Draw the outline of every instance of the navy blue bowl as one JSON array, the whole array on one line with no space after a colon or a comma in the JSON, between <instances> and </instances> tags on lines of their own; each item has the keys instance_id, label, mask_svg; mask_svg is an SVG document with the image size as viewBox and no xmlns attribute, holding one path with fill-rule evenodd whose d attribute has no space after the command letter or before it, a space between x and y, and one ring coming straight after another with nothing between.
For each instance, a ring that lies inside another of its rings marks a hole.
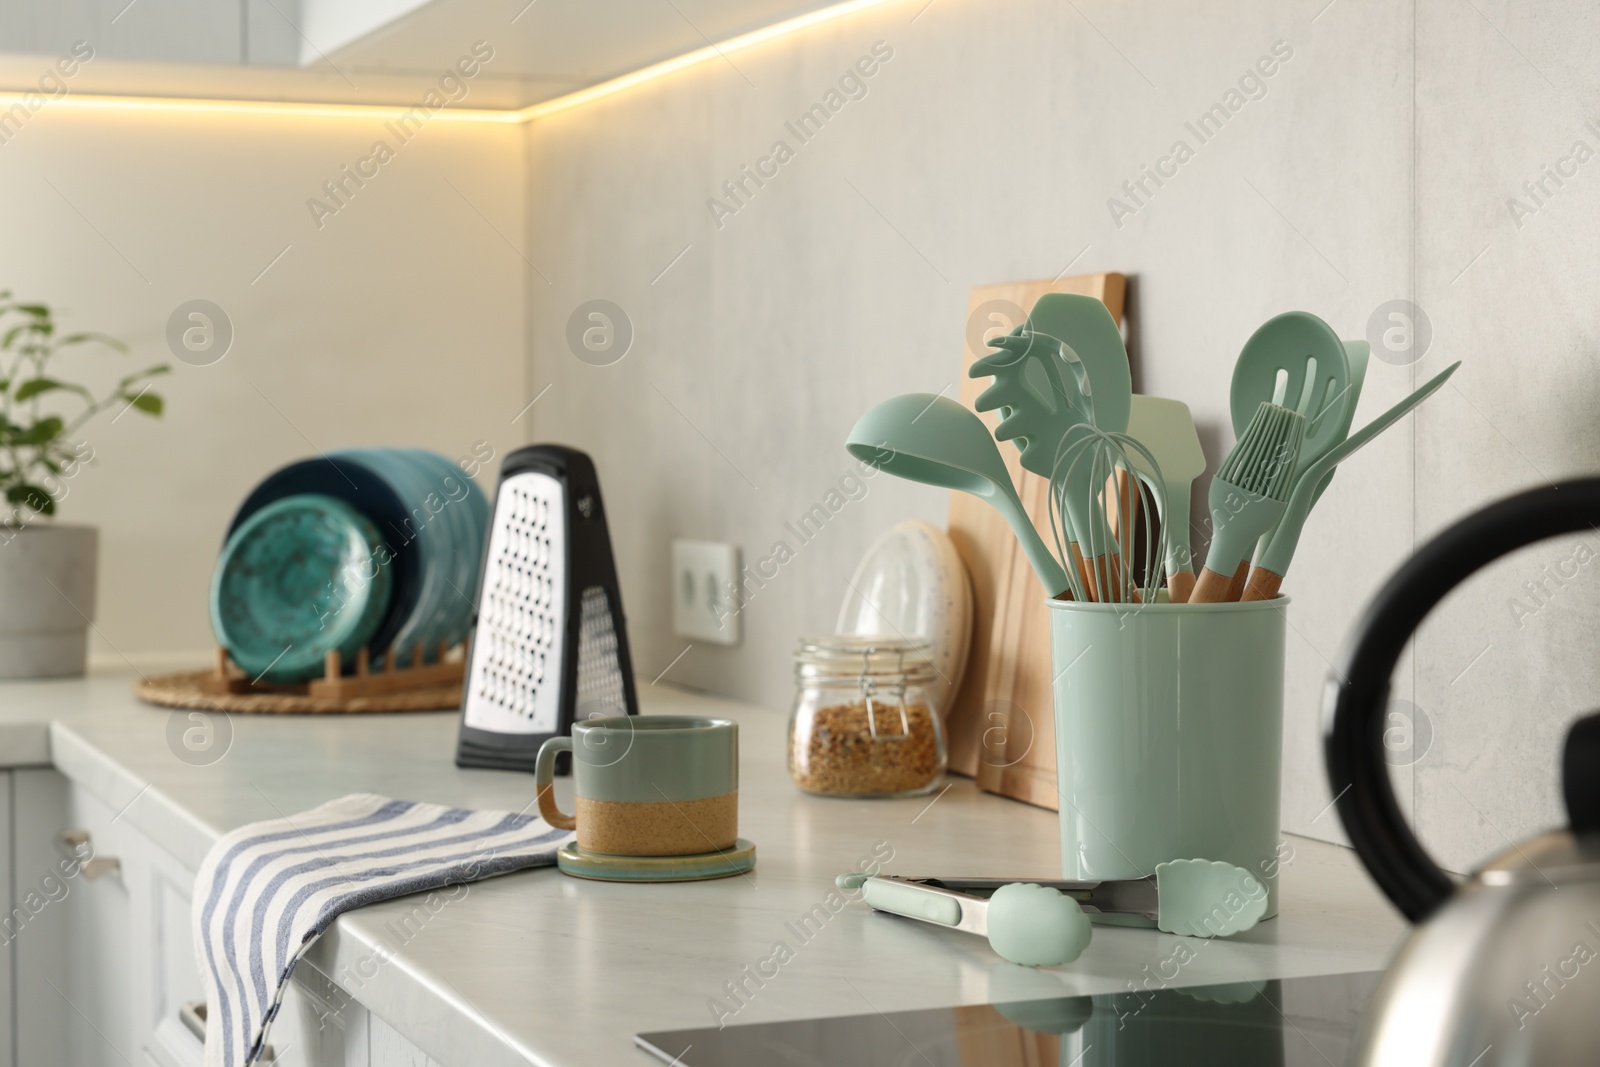
<instances>
[{"instance_id":1,"label":"navy blue bowl","mask_svg":"<svg viewBox=\"0 0 1600 1067\"><path fill-rule=\"evenodd\" d=\"M389 606L369 645L373 658L386 651L399 631L416 610L421 590L421 563L416 540L406 532L409 509L386 480L376 472L349 458L329 458L302 460L275 471L251 491L231 521L224 543L245 520L274 501L297 494L320 494L341 500L367 516L377 527L392 558L392 593Z\"/></svg>"}]
</instances>

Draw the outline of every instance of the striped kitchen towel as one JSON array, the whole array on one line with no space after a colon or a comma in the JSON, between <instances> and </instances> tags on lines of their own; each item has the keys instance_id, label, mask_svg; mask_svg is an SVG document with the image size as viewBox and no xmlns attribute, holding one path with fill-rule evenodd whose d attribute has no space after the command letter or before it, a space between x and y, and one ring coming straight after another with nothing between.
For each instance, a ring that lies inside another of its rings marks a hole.
<instances>
[{"instance_id":1,"label":"striped kitchen towel","mask_svg":"<svg viewBox=\"0 0 1600 1067\"><path fill-rule=\"evenodd\" d=\"M196 879L192 919L197 958L207 997L205 1067L241 1067L256 1062L295 963L341 913L366 904L555 862L555 851L572 833L553 829L536 816L499 811L479 811L412 802L368 794L352 794L295 816L247 825L222 837L209 852Z\"/></svg>"}]
</instances>

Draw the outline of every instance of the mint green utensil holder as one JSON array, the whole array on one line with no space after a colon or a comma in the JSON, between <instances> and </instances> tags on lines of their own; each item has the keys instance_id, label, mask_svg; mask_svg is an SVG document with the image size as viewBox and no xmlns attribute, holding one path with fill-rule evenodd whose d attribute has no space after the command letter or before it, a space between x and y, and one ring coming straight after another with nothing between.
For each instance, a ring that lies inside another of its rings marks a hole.
<instances>
[{"instance_id":1,"label":"mint green utensil holder","mask_svg":"<svg viewBox=\"0 0 1600 1067\"><path fill-rule=\"evenodd\" d=\"M1242 603L1128 605L1050 601L1059 806L1063 878L1078 880L1139 878L1151 874L1159 863L1182 859L1223 860L1251 872L1268 889L1267 919L1277 914L1283 677L1287 597ZM1094 916L1096 922L1154 926L1149 920Z\"/></svg>"}]
</instances>

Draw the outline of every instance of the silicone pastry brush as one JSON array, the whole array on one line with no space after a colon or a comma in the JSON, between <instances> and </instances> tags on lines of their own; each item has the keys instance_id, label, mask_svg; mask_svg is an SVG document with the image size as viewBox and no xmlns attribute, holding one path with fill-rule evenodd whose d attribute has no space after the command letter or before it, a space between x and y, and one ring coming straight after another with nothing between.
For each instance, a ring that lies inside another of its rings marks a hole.
<instances>
[{"instance_id":1,"label":"silicone pastry brush","mask_svg":"<svg viewBox=\"0 0 1600 1067\"><path fill-rule=\"evenodd\" d=\"M1271 599L1277 595L1310 510L1326 486L1336 466L1404 416L1444 384L1459 366L1457 361L1380 416L1327 452L1304 471L1294 487L1283 516L1251 570L1243 599L1249 601Z\"/></svg>"},{"instance_id":2,"label":"silicone pastry brush","mask_svg":"<svg viewBox=\"0 0 1600 1067\"><path fill-rule=\"evenodd\" d=\"M1077 914L1132 915L1152 920L1163 932L1200 937L1228 937L1252 929L1266 913L1268 896L1265 885L1246 870L1220 860L1186 859L1159 864L1152 875L1138 879L1086 881L1047 880L1028 884L1009 879L948 877L916 878L889 876L842 875L836 881L841 888L861 888L865 902L876 909L958 929L987 934L997 952L1013 962L1051 965L1013 958L1031 951L1013 941L1013 920L1032 924L1026 935L1038 943L1033 956L1062 956L1059 963L1074 960L1090 940L1085 928L1083 943L1065 956L1057 946L1074 944L1062 936L1078 928L1062 899L1072 901ZM996 909L979 913L982 903Z\"/></svg>"},{"instance_id":3,"label":"silicone pastry brush","mask_svg":"<svg viewBox=\"0 0 1600 1067\"><path fill-rule=\"evenodd\" d=\"M1237 598L1232 589L1236 572L1247 568L1250 554L1258 539L1276 525L1285 512L1299 451L1304 438L1306 419L1298 413L1267 401L1262 403L1211 485L1208 501L1214 531L1206 562L1199 576L1191 600L1198 603L1221 602ZM1239 575L1241 592L1244 575Z\"/></svg>"}]
</instances>

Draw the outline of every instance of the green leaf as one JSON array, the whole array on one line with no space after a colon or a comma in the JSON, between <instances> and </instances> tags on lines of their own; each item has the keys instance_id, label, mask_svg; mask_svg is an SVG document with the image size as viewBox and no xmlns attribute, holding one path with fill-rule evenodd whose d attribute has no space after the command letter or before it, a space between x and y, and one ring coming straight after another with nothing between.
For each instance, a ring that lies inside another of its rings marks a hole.
<instances>
[{"instance_id":1,"label":"green leaf","mask_svg":"<svg viewBox=\"0 0 1600 1067\"><path fill-rule=\"evenodd\" d=\"M124 390L130 385L139 381L170 373L172 368L167 363L153 366L124 378L119 382L119 390ZM3 387L0 387L0 392L3 392Z\"/></svg>"},{"instance_id":2,"label":"green leaf","mask_svg":"<svg viewBox=\"0 0 1600 1067\"><path fill-rule=\"evenodd\" d=\"M83 387L58 381L53 379L40 377L28 380L19 385L14 395L14 399L20 402L54 390L63 389L74 392L86 397L90 394Z\"/></svg>"},{"instance_id":3,"label":"green leaf","mask_svg":"<svg viewBox=\"0 0 1600 1067\"><path fill-rule=\"evenodd\" d=\"M45 515L53 515L55 511L55 501L48 492L37 486L24 483L7 488L6 499L12 505L26 507Z\"/></svg>"},{"instance_id":4,"label":"green leaf","mask_svg":"<svg viewBox=\"0 0 1600 1067\"><path fill-rule=\"evenodd\" d=\"M26 334L39 333L38 324L30 321L10 328L0 340L0 349L10 349L17 337Z\"/></svg>"},{"instance_id":5,"label":"green leaf","mask_svg":"<svg viewBox=\"0 0 1600 1067\"><path fill-rule=\"evenodd\" d=\"M62 337L58 342L58 347L62 347L89 342L98 342L125 354L128 350L128 346L123 342L113 337L95 332L83 332Z\"/></svg>"},{"instance_id":6,"label":"green leaf","mask_svg":"<svg viewBox=\"0 0 1600 1067\"><path fill-rule=\"evenodd\" d=\"M159 417L163 414L164 402L160 396L149 392L145 392L128 398L131 405L139 410L152 416Z\"/></svg>"},{"instance_id":7,"label":"green leaf","mask_svg":"<svg viewBox=\"0 0 1600 1067\"><path fill-rule=\"evenodd\" d=\"M44 445L59 435L64 427L63 419L51 416L36 421L32 425L13 436L10 443L17 445Z\"/></svg>"}]
</instances>

